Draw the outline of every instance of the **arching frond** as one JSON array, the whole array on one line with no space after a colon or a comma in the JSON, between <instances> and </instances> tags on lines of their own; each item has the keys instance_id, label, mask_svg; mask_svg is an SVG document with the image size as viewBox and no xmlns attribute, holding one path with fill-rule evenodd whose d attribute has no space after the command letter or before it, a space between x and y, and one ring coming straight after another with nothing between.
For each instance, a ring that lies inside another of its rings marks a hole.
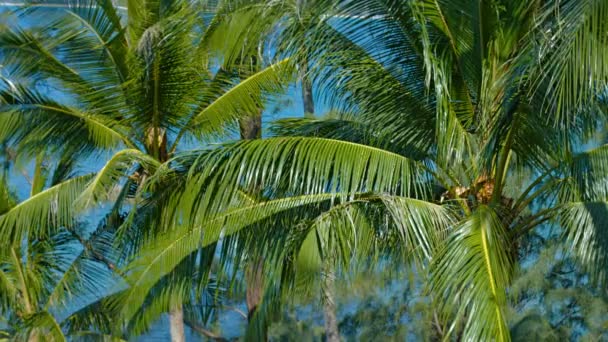
<instances>
[{"instance_id":1,"label":"arching frond","mask_svg":"<svg viewBox=\"0 0 608 342\"><path fill-rule=\"evenodd\" d=\"M407 249L412 250L412 253L421 260L432 261L438 251L442 246L447 235L455 220L453 215L446 207L436 204L416 199L402 197L386 196L380 196L381 200L388 210L394 223L398 230L399 234Z\"/></svg>"},{"instance_id":2,"label":"arching frond","mask_svg":"<svg viewBox=\"0 0 608 342\"><path fill-rule=\"evenodd\" d=\"M608 77L608 51L602 47L608 43L608 38L605 33L608 29L608 4L600 0L585 0L581 1L550 1L546 3L536 31L538 40L533 42L532 57L535 62L527 62L534 85L533 90L545 99L544 108L557 114L546 118L549 122L567 127L573 124L581 110L598 99L599 94L603 93Z\"/></svg>"},{"instance_id":3,"label":"arching frond","mask_svg":"<svg viewBox=\"0 0 608 342\"><path fill-rule=\"evenodd\" d=\"M192 124L194 128L184 127L201 137L204 134L218 134L235 123L237 119L245 115L257 114L264 105L265 96L269 94L279 92L283 90L286 83L292 76L292 67L289 59L285 59L269 66L240 82L204 108L201 112L195 115L192 120Z\"/></svg>"},{"instance_id":4,"label":"arching frond","mask_svg":"<svg viewBox=\"0 0 608 342\"><path fill-rule=\"evenodd\" d=\"M0 238L4 241L20 241L23 237L28 235L35 236L48 236L61 227L70 227L74 224L75 214L73 206L75 201L85 188L88 181L92 179L92 175L87 175L74 178L47 189L31 197L16 205L9 211L0 216Z\"/></svg>"},{"instance_id":5,"label":"arching frond","mask_svg":"<svg viewBox=\"0 0 608 342\"><path fill-rule=\"evenodd\" d=\"M118 283L113 278L114 274L102 260L97 260L98 256L94 253L101 253L99 252L90 250L90 246L82 246L79 253L77 248L69 249L77 254L72 260L66 264L54 278L55 282L49 289L49 293L46 299L45 303L41 303L44 309L57 313L73 312L77 308L84 306L101 295L108 295L106 288L100 284L105 281L109 285Z\"/></svg>"},{"instance_id":6,"label":"arching frond","mask_svg":"<svg viewBox=\"0 0 608 342\"><path fill-rule=\"evenodd\" d=\"M564 228L566 241L574 253L581 261L592 276L594 281L604 285L608 282L608 202L604 201L599 201L595 202L576 202L565 204L561 210L561 217L560 222Z\"/></svg>"},{"instance_id":7,"label":"arching frond","mask_svg":"<svg viewBox=\"0 0 608 342\"><path fill-rule=\"evenodd\" d=\"M359 207L363 203L349 202L344 204L333 207L319 215L311 224L308 232L296 253L294 272L295 272L295 286L298 292L309 292L317 287L319 280L328 275L324 274L326 269L333 269L340 266L348 267L354 257L364 258L368 256L371 251L375 241L374 230Z\"/></svg>"},{"instance_id":8,"label":"arching frond","mask_svg":"<svg viewBox=\"0 0 608 342\"><path fill-rule=\"evenodd\" d=\"M450 332L454 332L460 320L465 320L462 335L464 339L479 340L493 340L506 341L510 340L506 314L506 291L512 276L514 262L511 252L512 245L506 230L494 209L481 205L472 214L470 218L466 219L456 227L440 255L432 273L431 286L437 302L447 315L456 314L456 320L451 326Z\"/></svg>"},{"instance_id":9,"label":"arching frond","mask_svg":"<svg viewBox=\"0 0 608 342\"><path fill-rule=\"evenodd\" d=\"M113 1L109 0L88 0L84 1L78 0L69 0L68 3L70 12L83 23L90 33L96 37L101 45L107 51L108 55L115 65L116 71L119 75L120 79L124 81L128 77L127 60L127 44L125 30L121 23L121 17L116 8Z\"/></svg>"},{"instance_id":10,"label":"arching frond","mask_svg":"<svg viewBox=\"0 0 608 342\"><path fill-rule=\"evenodd\" d=\"M140 166L144 169L139 172L137 177L145 177L144 173L153 174L155 170L160 164L159 162L150 156L138 150L132 149L126 149L118 152L109 160L95 176L87 187L78 198L77 202L84 208L88 207L92 204L98 204L111 199L111 194L115 192L115 188L122 179L133 176L128 172L137 172L133 167Z\"/></svg>"},{"instance_id":11,"label":"arching frond","mask_svg":"<svg viewBox=\"0 0 608 342\"><path fill-rule=\"evenodd\" d=\"M394 195L423 198L427 193L429 176L423 164L384 150L354 143L320 138L287 137L239 142L220 149L192 153L176 158L174 162L180 162L180 158L191 163L190 170L189 191L200 191L202 186L211 182L217 186L218 195L214 200L217 206L229 203L240 186L268 190L271 197L273 192L295 194L332 193L344 198L362 192L388 193ZM214 207L211 202L200 202L209 208Z\"/></svg>"},{"instance_id":12,"label":"arching frond","mask_svg":"<svg viewBox=\"0 0 608 342\"><path fill-rule=\"evenodd\" d=\"M217 241L220 237L229 235L256 221L290 208L319 204L332 198L333 194L321 194L319 195L308 195L263 202L239 208L230 209L225 212L210 217L192 228L181 225L163 235L157 237L149 245L128 267L128 280L130 287L119 300L117 304L121 305L124 317L130 319L143 302L145 293L162 277L168 273L183 259L198 249Z\"/></svg>"},{"instance_id":13,"label":"arching frond","mask_svg":"<svg viewBox=\"0 0 608 342\"><path fill-rule=\"evenodd\" d=\"M84 149L103 148L112 148L122 144L133 148L133 144L123 132L124 127L111 120L99 115L85 113L76 108L63 105L32 92L27 92L27 97L15 101L11 103L0 103L0 138L4 141L11 141L15 143L38 146L43 145L58 148L68 144L72 146L78 142Z\"/></svg>"},{"instance_id":14,"label":"arching frond","mask_svg":"<svg viewBox=\"0 0 608 342\"><path fill-rule=\"evenodd\" d=\"M406 141L402 141L394 134L394 130L398 130L399 126L389 127L377 127L384 121L380 120L371 122L367 116L362 117L358 116L346 116L335 118L331 117L314 119L302 118L281 119L273 122L270 129L274 136L284 136L318 137L336 140L341 140L374 147L397 153L416 160L424 159L427 155L423 147L415 143L410 144ZM408 140L412 138L411 136L406 138ZM404 136L409 135L404 132Z\"/></svg>"}]
</instances>

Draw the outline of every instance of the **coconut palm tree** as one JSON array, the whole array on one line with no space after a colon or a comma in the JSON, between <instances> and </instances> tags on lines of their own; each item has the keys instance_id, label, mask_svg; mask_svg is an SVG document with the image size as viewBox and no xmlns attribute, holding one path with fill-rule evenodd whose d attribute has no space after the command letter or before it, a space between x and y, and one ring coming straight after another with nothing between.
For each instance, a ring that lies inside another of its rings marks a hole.
<instances>
[{"instance_id":1,"label":"coconut palm tree","mask_svg":"<svg viewBox=\"0 0 608 342\"><path fill-rule=\"evenodd\" d=\"M90 179L75 178L60 182L19 204L18 210L5 213L0 219L2 238L17 243L26 237L35 238L63 227L70 227L74 218L93 205L112 203L111 215L119 216L131 210L130 220L113 220L114 227L106 227L116 235L114 258L107 259L108 267L118 267L120 261L133 256L139 247L135 234L121 241L119 225L131 234L138 228L137 236L144 236L161 227L146 226L144 218L133 224L135 208L139 212L138 200L150 195L145 185L160 165L193 141L204 143L232 135L239 120L257 112L266 99L266 94L279 91L291 73L287 59L271 64L241 80L213 67L213 60L219 56L210 49L214 28L224 19L221 15L211 19L215 7L188 1L130 1L124 14L109 0L94 1L66 1L65 6L52 9L25 8L19 21L4 23L0 40L4 85L0 97L0 136L3 143L17 147L20 154L35 157L42 152L54 156L66 155L73 160L86 163L112 153L103 167ZM172 300L163 303L163 309L180 315L181 302ZM175 340L183 340L183 327L176 323L172 328ZM167 280L174 288L183 283Z\"/></svg>"},{"instance_id":2,"label":"coconut palm tree","mask_svg":"<svg viewBox=\"0 0 608 342\"><path fill-rule=\"evenodd\" d=\"M245 142L183 155L174 160L190 170L183 189L171 195L179 205L170 209L172 233L155 237L148 251L140 255L148 267L130 275L143 284L152 283L198 247L280 214L309 213L352 205L383 206L400 234L403 249L418 252L420 262L430 274L429 289L438 311L438 332L443 339L453 335L474 340L510 340L508 322L505 312L507 291L518 263L518 245L545 224L559 224L565 232L563 238L599 285L606 283L606 145L584 148L598 129L605 129L606 117L601 109L606 81L606 28L608 8L604 1L530 2L411 1L371 0L344 2L340 8L345 19L316 31L318 44L311 46L323 83L336 91L331 96L351 115L329 120L292 120L280 123L281 132L297 136ZM325 261L337 255L349 259L357 244L323 244L324 238L314 229ZM257 189L269 199L259 204L229 208L243 189ZM286 225L266 225L278 241ZM265 251L274 253L280 245Z\"/></svg>"},{"instance_id":3,"label":"coconut palm tree","mask_svg":"<svg viewBox=\"0 0 608 342\"><path fill-rule=\"evenodd\" d=\"M336 1L319 0L304 0L269 2L264 2L247 0L229 1L231 12L239 14L232 16L231 21L239 26L246 21L249 29L243 33L244 41L255 42L264 42L272 47L270 49L279 59L288 57L294 61L298 70L298 82L301 89L301 97L305 117L314 118L315 108L315 102L313 96L313 82L314 74L310 72L309 62L316 57L308 47L314 44L314 37L318 26L328 26L324 19L332 14ZM339 333L333 305L331 271L326 278L328 283L323 290L323 302L326 303L325 312L328 336L335 336L332 341L339 337ZM224 55L234 55L243 56L242 50L248 48L246 43L238 46L222 46L227 50ZM234 32L235 28L228 24L222 29L228 32Z\"/></svg>"},{"instance_id":4,"label":"coconut palm tree","mask_svg":"<svg viewBox=\"0 0 608 342\"><path fill-rule=\"evenodd\" d=\"M100 291L99 282L106 282L110 284L116 280L104 262L99 259L100 252L108 242L103 234L94 233L89 235L86 231L87 226L81 222L75 222L70 228L57 227L53 231L20 241L8 242L2 241L0 257L0 313L3 318L3 338L32 341L47 340L66 341L66 336L76 337L105 338L99 331L88 331L86 326L75 327L80 308L99 297ZM72 164L59 162L54 164L54 170L50 170L47 160L44 165L35 168L31 180L31 197L44 196L42 192L48 183L52 186L70 176ZM9 158L4 158L6 168L3 173L0 187L2 215L24 214L16 198L7 185L9 171L13 166ZM100 311L94 318L100 326L109 321L109 317ZM82 179L74 178L69 181L85 181Z\"/></svg>"}]
</instances>

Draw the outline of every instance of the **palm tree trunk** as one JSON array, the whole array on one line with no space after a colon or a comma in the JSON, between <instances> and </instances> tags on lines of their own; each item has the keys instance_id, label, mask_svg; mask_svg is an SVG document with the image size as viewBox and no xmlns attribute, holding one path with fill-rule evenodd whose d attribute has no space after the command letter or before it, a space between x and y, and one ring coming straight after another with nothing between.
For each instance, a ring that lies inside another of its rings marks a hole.
<instances>
[{"instance_id":1,"label":"palm tree trunk","mask_svg":"<svg viewBox=\"0 0 608 342\"><path fill-rule=\"evenodd\" d=\"M322 287L322 298L324 315L326 339L327 342L340 342L340 336L336 312L336 307L334 295L335 288L334 287L334 277L333 272L329 271L325 275Z\"/></svg>"},{"instance_id":2,"label":"palm tree trunk","mask_svg":"<svg viewBox=\"0 0 608 342\"><path fill-rule=\"evenodd\" d=\"M175 308L171 309L169 314L171 342L185 342L185 332L183 316L183 308L181 305L177 305Z\"/></svg>"},{"instance_id":3,"label":"palm tree trunk","mask_svg":"<svg viewBox=\"0 0 608 342\"><path fill-rule=\"evenodd\" d=\"M264 266L264 262L262 258L259 257L254 260L249 262L245 271L245 278L247 285L246 294L247 312L248 322L251 323L262 301L264 289L264 277L263 272ZM267 327L263 326L258 336L259 340L263 341L267 341Z\"/></svg>"},{"instance_id":4,"label":"palm tree trunk","mask_svg":"<svg viewBox=\"0 0 608 342\"><path fill-rule=\"evenodd\" d=\"M312 83L308 74L308 65L306 60L305 60L299 64L300 75L299 76L301 84L302 90L302 97L304 108L304 116L308 118L314 118L314 102L312 88Z\"/></svg>"},{"instance_id":5,"label":"palm tree trunk","mask_svg":"<svg viewBox=\"0 0 608 342\"><path fill-rule=\"evenodd\" d=\"M263 267L264 263L263 258L259 257L247 263L245 271L245 280L247 285L246 294L247 314L248 322L251 322L262 300L264 289ZM257 139L261 138L262 132L262 108L256 114L240 119L239 123L241 139L246 140ZM259 339L263 341L267 341L267 332L265 326L260 333Z\"/></svg>"},{"instance_id":6,"label":"palm tree trunk","mask_svg":"<svg viewBox=\"0 0 608 342\"><path fill-rule=\"evenodd\" d=\"M239 123L241 139L246 140L253 139L257 139L261 138L262 129L261 110L255 115L254 115L240 119Z\"/></svg>"},{"instance_id":7,"label":"palm tree trunk","mask_svg":"<svg viewBox=\"0 0 608 342\"><path fill-rule=\"evenodd\" d=\"M334 276L330 266L327 266L322 289L322 298L325 324L326 340L328 342L339 342L340 338L334 294ZM302 96L304 107L304 116L308 118L314 118L314 102L312 90L312 83L308 74L308 63L306 59L299 65L300 73L300 79L302 87Z\"/></svg>"}]
</instances>

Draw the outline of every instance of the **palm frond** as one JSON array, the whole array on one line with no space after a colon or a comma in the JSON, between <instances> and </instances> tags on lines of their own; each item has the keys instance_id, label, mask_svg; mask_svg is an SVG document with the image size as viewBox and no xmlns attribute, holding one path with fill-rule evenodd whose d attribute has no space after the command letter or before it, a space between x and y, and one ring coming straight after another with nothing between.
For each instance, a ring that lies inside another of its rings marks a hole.
<instances>
[{"instance_id":1,"label":"palm frond","mask_svg":"<svg viewBox=\"0 0 608 342\"><path fill-rule=\"evenodd\" d=\"M569 244L570 248L590 273L594 281L603 285L608 282L608 238L608 203L604 201L598 202L574 202L566 204L561 208L560 222L565 231L565 237Z\"/></svg>"},{"instance_id":2,"label":"palm frond","mask_svg":"<svg viewBox=\"0 0 608 342\"><path fill-rule=\"evenodd\" d=\"M450 228L454 223L454 215L445 207L421 200L409 198L392 196L380 196L381 200L386 207L397 229L401 239L406 244L406 249L411 250L413 254L422 260L432 261L434 257L444 242Z\"/></svg>"},{"instance_id":3,"label":"palm frond","mask_svg":"<svg viewBox=\"0 0 608 342\"><path fill-rule=\"evenodd\" d=\"M32 144L39 147L43 142L47 146L52 146L57 148L67 145L73 146L76 138L78 140L78 144L84 148L111 148L123 144L133 148L133 144L123 132L124 127L113 120L109 120L104 116L83 112L77 108L63 105L47 98L35 92L22 89L20 97L14 98L12 93L8 96L9 102L0 103L0 120L1 124L0 137L3 141L11 141L15 143ZM82 144L84 137L86 137L87 144Z\"/></svg>"},{"instance_id":4,"label":"palm frond","mask_svg":"<svg viewBox=\"0 0 608 342\"><path fill-rule=\"evenodd\" d=\"M26 236L48 236L57 229L61 227L71 227L74 223L76 213L74 212L73 205L80 194L85 188L92 175L86 175L71 179L47 189L21 202L15 206L9 211L0 216L0 236L3 241L20 241Z\"/></svg>"},{"instance_id":5,"label":"palm frond","mask_svg":"<svg viewBox=\"0 0 608 342\"><path fill-rule=\"evenodd\" d=\"M274 136L309 137L317 137L335 140L347 141L363 145L367 145L403 155L414 160L420 160L427 156L422 149L415 145L411 145L401 141L397 142L398 138L393 133L392 127L383 132L382 128L388 127L376 127L377 122L368 122L365 117L344 115L336 118L330 116L316 119L304 118L294 118L277 120L272 123L270 130Z\"/></svg>"},{"instance_id":6,"label":"palm frond","mask_svg":"<svg viewBox=\"0 0 608 342\"><path fill-rule=\"evenodd\" d=\"M139 177L145 177L144 173L153 174L155 170L160 164L159 162L150 156L138 150L132 149L126 149L118 152L113 156L108 161L95 176L87 187L78 198L77 202L85 208L93 204L98 204L111 199L111 194L115 193L115 188L122 179L132 176L129 172L136 172L135 165L144 168L138 173Z\"/></svg>"},{"instance_id":7,"label":"palm frond","mask_svg":"<svg viewBox=\"0 0 608 342\"><path fill-rule=\"evenodd\" d=\"M335 206L319 215L311 224L309 230L296 253L294 272L295 272L295 287L297 292L309 293L315 289L318 281L327 275L323 272L328 268L333 269L340 266L347 268L355 257L366 258L369 254L374 244L374 230L366 219L363 211L358 208L361 202L350 202Z\"/></svg>"},{"instance_id":8,"label":"palm frond","mask_svg":"<svg viewBox=\"0 0 608 342\"><path fill-rule=\"evenodd\" d=\"M440 255L432 273L431 285L436 300L447 315L456 314L456 321L451 325L450 332L454 332L460 321L464 321L462 337L468 340L495 340L506 341L510 340L506 314L506 290L510 282L514 265L511 252L511 244L505 228L496 212L491 207L481 206L470 217L459 224L452 234Z\"/></svg>"},{"instance_id":9,"label":"palm frond","mask_svg":"<svg viewBox=\"0 0 608 342\"><path fill-rule=\"evenodd\" d=\"M594 149L574 155L568 171L566 170L566 176L572 177L575 186L576 192L575 200L592 201L602 201L608 199L608 145L602 145Z\"/></svg>"},{"instance_id":10,"label":"palm frond","mask_svg":"<svg viewBox=\"0 0 608 342\"><path fill-rule=\"evenodd\" d=\"M167 234L156 237L140 255L128 267L128 280L130 287L119 300L124 315L127 319L133 316L138 309L143 303L145 293L162 277L167 274L184 258L199 249L217 241L220 237L229 235L256 221L290 208L317 204L331 199L334 195L328 194L310 195L279 199L234 209L210 217L192 228L178 226Z\"/></svg>"},{"instance_id":11,"label":"palm frond","mask_svg":"<svg viewBox=\"0 0 608 342\"><path fill-rule=\"evenodd\" d=\"M69 0L68 3L70 13L80 20L87 29L98 39L101 46L106 49L111 60L115 63L117 72L121 80L126 80L128 76L127 61L127 43L125 35L125 28L122 27L121 18L112 0Z\"/></svg>"},{"instance_id":12,"label":"palm frond","mask_svg":"<svg viewBox=\"0 0 608 342\"><path fill-rule=\"evenodd\" d=\"M28 329L28 338L39 338L40 336L44 336L48 339L57 342L68 342L61 328L53 316L53 315L46 311L42 311L32 315L26 318L26 327L30 329Z\"/></svg>"},{"instance_id":13,"label":"palm frond","mask_svg":"<svg viewBox=\"0 0 608 342\"><path fill-rule=\"evenodd\" d=\"M219 187L218 205L231 202L238 187L264 189L293 194L334 193L345 198L361 192L389 193L406 197L426 197L429 176L422 163L408 159L397 154L372 147L341 141L318 138L287 137L239 142L220 149L190 153L180 157L191 164L189 168L191 189L197 189L211 181ZM174 162L181 161L179 156ZM268 194L272 199L272 192Z\"/></svg>"},{"instance_id":14,"label":"palm frond","mask_svg":"<svg viewBox=\"0 0 608 342\"><path fill-rule=\"evenodd\" d=\"M532 56L537 62L528 64L533 84L532 90L545 99L545 109L556 111L556 116L547 118L552 124L568 126L573 124L576 117L583 108L596 100L604 90L608 76L607 51L601 47L607 43L608 39L605 33L608 29L608 6L604 1L592 0L582 1L550 1L545 6L537 28L537 40L532 42Z\"/></svg>"},{"instance_id":15,"label":"palm frond","mask_svg":"<svg viewBox=\"0 0 608 342\"><path fill-rule=\"evenodd\" d=\"M206 134L218 134L224 131L228 127L236 123L238 118L256 113L264 106L264 101L265 95L282 91L286 82L292 76L292 67L289 59L285 59L269 66L240 82L208 105L193 117L191 125L184 128L190 130L199 137Z\"/></svg>"}]
</instances>

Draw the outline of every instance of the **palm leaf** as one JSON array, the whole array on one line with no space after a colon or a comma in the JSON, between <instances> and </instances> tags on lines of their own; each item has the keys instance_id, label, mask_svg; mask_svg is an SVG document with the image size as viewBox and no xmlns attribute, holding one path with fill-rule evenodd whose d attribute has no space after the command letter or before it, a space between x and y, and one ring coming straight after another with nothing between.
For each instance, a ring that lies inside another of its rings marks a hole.
<instances>
[{"instance_id":1,"label":"palm leaf","mask_svg":"<svg viewBox=\"0 0 608 342\"><path fill-rule=\"evenodd\" d=\"M293 197L258 203L248 206L233 209L211 217L192 228L179 226L166 234L156 238L148 246L128 267L128 280L130 287L119 300L122 308L124 317L130 318L143 303L145 293L162 277L173 269L184 258L200 248L215 242L222 236L227 236L256 221L290 208L316 204L331 199L333 195L328 194Z\"/></svg>"},{"instance_id":2,"label":"palm leaf","mask_svg":"<svg viewBox=\"0 0 608 342\"><path fill-rule=\"evenodd\" d=\"M111 0L90 0L86 1L74 0L68 0L70 13L80 20L83 24L98 40L100 44L107 52L111 60L115 63L117 72L122 81L126 80L128 74L127 63L127 56L125 30L122 26L121 22L121 18L116 8Z\"/></svg>"},{"instance_id":3,"label":"palm leaf","mask_svg":"<svg viewBox=\"0 0 608 342\"><path fill-rule=\"evenodd\" d=\"M3 241L20 241L25 235L36 236L48 236L57 229L61 227L71 227L74 223L75 213L73 207L74 202L85 188L87 183L92 177L92 175L87 175L74 178L54 186L39 193L16 205L9 211L0 216L0 236Z\"/></svg>"},{"instance_id":4,"label":"palm leaf","mask_svg":"<svg viewBox=\"0 0 608 342\"><path fill-rule=\"evenodd\" d=\"M573 124L581 110L596 100L598 95L603 92L608 74L608 52L602 48L608 41L605 33L608 29L608 5L602 0L586 0L582 1L550 1L545 6L537 28L538 41L532 41L537 46L532 46L534 56L539 59L539 63L527 63L533 83L532 91L545 98L545 110L555 110L556 115L547 119L556 124L568 126Z\"/></svg>"},{"instance_id":5,"label":"palm leaf","mask_svg":"<svg viewBox=\"0 0 608 342\"><path fill-rule=\"evenodd\" d=\"M132 149L126 149L118 152L104 165L80 196L77 201L84 209L94 203L98 204L111 199L111 195L121 179L131 176L128 172L135 172L134 167L139 165L144 169L140 171L142 177L144 177L143 173L153 174L156 168L161 164L150 156L138 150Z\"/></svg>"},{"instance_id":6,"label":"palm leaf","mask_svg":"<svg viewBox=\"0 0 608 342\"><path fill-rule=\"evenodd\" d=\"M223 205L232 201L239 187L265 189L272 192L309 194L332 192L342 197L347 197L362 192L388 193L408 197L423 197L427 195L428 175L423 164L384 150L348 142L318 138L289 137L239 142L220 149L190 153L174 159L177 163L180 159L190 160L189 191L201 193L202 187L212 182L218 186L219 196L215 198L217 205ZM201 202L202 206L211 202Z\"/></svg>"},{"instance_id":7,"label":"palm leaf","mask_svg":"<svg viewBox=\"0 0 608 342\"><path fill-rule=\"evenodd\" d=\"M193 130L198 136L205 134L218 134L224 131L224 129L235 123L238 118L258 112L264 105L264 95L277 92L283 90L285 82L292 76L292 69L289 59L286 59L269 66L240 82L220 96L194 116L192 120L193 129L188 124L185 129Z\"/></svg>"},{"instance_id":8,"label":"palm leaf","mask_svg":"<svg viewBox=\"0 0 608 342\"><path fill-rule=\"evenodd\" d=\"M510 341L506 315L506 291L511 279L514 261L510 250L511 246L506 230L494 209L481 205L465 220L457 226L440 255L434 268L431 281L433 293L437 294L435 298L446 314L456 314L456 320L451 326L450 332L454 331L458 321L465 320L462 336L464 340L493 340Z\"/></svg>"},{"instance_id":9,"label":"palm leaf","mask_svg":"<svg viewBox=\"0 0 608 342\"><path fill-rule=\"evenodd\" d=\"M608 202L603 201L599 202L574 202L566 204L561 208L560 222L565 231L565 238L570 248L579 259L592 276L592 279L600 284L606 284L608 281L608 210Z\"/></svg>"},{"instance_id":10,"label":"palm leaf","mask_svg":"<svg viewBox=\"0 0 608 342\"><path fill-rule=\"evenodd\" d=\"M61 328L53 316L47 311L43 311L26 318L26 327L30 328L29 332L29 338L40 338L38 337L43 336L47 339L51 340L55 342L68 342Z\"/></svg>"},{"instance_id":11,"label":"palm leaf","mask_svg":"<svg viewBox=\"0 0 608 342\"><path fill-rule=\"evenodd\" d=\"M54 144L59 147L66 145L74 145L76 136L81 147L83 137L88 137L89 144L84 144L84 148L89 147L111 148L123 144L132 148L134 146L122 131L122 126L102 116L85 113L76 108L62 105L32 92L27 92L28 96L11 103L0 103L0 120L2 129L0 129L0 138L6 141L11 140L18 143L42 144L42 140L47 144Z\"/></svg>"}]
</instances>

